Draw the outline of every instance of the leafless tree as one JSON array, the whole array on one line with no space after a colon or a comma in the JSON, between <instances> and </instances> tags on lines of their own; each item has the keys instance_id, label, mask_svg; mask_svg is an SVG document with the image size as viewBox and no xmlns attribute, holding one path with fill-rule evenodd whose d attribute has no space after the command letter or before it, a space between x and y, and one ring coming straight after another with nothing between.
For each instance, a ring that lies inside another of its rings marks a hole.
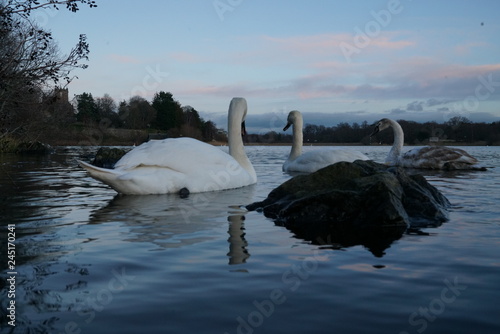
<instances>
[{"instance_id":1,"label":"leafless tree","mask_svg":"<svg viewBox=\"0 0 500 334\"><path fill-rule=\"evenodd\" d=\"M62 6L73 12L78 11L78 4L85 4L95 8L95 2L87 0L74 0L62 1L48 0L44 1L36 0L21 1L17 0L0 0L0 137L18 132L23 129L28 121L37 119L34 114L40 114L41 92L52 84L58 84L62 81L67 85L73 78L70 73L76 68L87 68L86 64L81 64L81 60L88 59L89 47L84 34L80 35L78 43L67 55L63 55L58 49L56 42L52 38L52 34L39 27L30 19L30 15L34 10L51 7L57 9ZM26 113L31 114L26 118Z\"/></svg>"}]
</instances>

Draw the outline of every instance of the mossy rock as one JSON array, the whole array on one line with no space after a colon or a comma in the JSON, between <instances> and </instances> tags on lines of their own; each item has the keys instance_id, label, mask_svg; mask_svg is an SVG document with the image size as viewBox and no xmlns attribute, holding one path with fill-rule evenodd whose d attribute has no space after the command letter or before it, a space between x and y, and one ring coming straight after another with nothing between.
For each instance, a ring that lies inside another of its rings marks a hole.
<instances>
[{"instance_id":1,"label":"mossy rock","mask_svg":"<svg viewBox=\"0 0 500 334\"><path fill-rule=\"evenodd\" d=\"M390 167L370 161L358 161L352 162L340 162L326 167L308 175L299 175L289 180L270 192L265 201L253 203L247 206L247 210L258 210L263 212L265 216L273 219L277 225L285 226L307 240L315 241L328 239L345 244L363 244L398 239L407 229L428 226L438 226L448 219L447 210L450 201L420 175L408 175L402 168Z\"/></svg>"},{"instance_id":2,"label":"mossy rock","mask_svg":"<svg viewBox=\"0 0 500 334\"><path fill-rule=\"evenodd\" d=\"M123 149L119 148L101 147L97 152L93 161L92 160L92 164L98 167L109 168L113 168L116 162L122 158L126 154L128 150Z\"/></svg>"},{"instance_id":3,"label":"mossy rock","mask_svg":"<svg viewBox=\"0 0 500 334\"><path fill-rule=\"evenodd\" d=\"M2 138L0 141L0 152L5 153L28 154L47 154L53 151L49 144L45 144L39 141L24 141L11 138Z\"/></svg>"}]
</instances>

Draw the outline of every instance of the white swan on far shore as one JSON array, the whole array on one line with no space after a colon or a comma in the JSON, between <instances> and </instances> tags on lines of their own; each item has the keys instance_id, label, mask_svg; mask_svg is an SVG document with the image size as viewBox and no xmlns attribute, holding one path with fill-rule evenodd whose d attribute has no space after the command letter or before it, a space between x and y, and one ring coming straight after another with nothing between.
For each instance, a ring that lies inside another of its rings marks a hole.
<instances>
[{"instance_id":1,"label":"white swan on far shore","mask_svg":"<svg viewBox=\"0 0 500 334\"><path fill-rule=\"evenodd\" d=\"M399 166L409 168L432 169L457 170L466 169L485 170L484 167L477 166L478 160L470 155L465 150L443 146L427 146L419 148L414 148L403 154L402 150L404 143L404 133L399 123L390 119L384 118L377 122L371 136L372 136L385 129L391 127L394 132L394 143L386 159L386 164L393 166Z\"/></svg>"},{"instance_id":2,"label":"white swan on far shore","mask_svg":"<svg viewBox=\"0 0 500 334\"><path fill-rule=\"evenodd\" d=\"M321 149L302 153L303 139L303 134L302 130L303 124L303 119L301 113L295 110L290 112L287 119L287 123L283 130L284 132L291 126L293 126L293 144L288 158L283 165L283 171L288 172L298 172L311 173L332 164L342 161L352 162L356 160L371 160L367 156L358 151L343 149L332 148L326 149Z\"/></svg>"},{"instance_id":3,"label":"white swan on far shore","mask_svg":"<svg viewBox=\"0 0 500 334\"><path fill-rule=\"evenodd\" d=\"M254 169L245 152L241 135L244 130L244 123L247 112L247 104L245 98L233 98L230 104L228 114L228 138L229 154L214 146L191 138L180 138L160 140L152 140L136 147L121 158L115 165L114 169L100 168L81 161L78 162L93 178L107 184L120 193L127 194L162 194L184 192L195 193L237 188L256 183L257 177Z\"/></svg>"}]
</instances>

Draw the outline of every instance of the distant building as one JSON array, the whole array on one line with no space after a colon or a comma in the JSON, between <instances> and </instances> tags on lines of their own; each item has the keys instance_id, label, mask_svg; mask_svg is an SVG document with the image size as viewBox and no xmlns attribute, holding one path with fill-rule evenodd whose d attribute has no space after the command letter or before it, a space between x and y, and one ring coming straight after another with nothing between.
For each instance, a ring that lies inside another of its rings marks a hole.
<instances>
[{"instance_id":1,"label":"distant building","mask_svg":"<svg viewBox=\"0 0 500 334\"><path fill-rule=\"evenodd\" d=\"M62 103L64 104L69 103L69 93L67 88L61 88L57 87L54 89L54 93L55 103Z\"/></svg>"},{"instance_id":2,"label":"distant building","mask_svg":"<svg viewBox=\"0 0 500 334\"><path fill-rule=\"evenodd\" d=\"M48 116L56 122L71 123L76 121L75 114L75 109L73 105L69 102L69 93L67 88L63 88L55 87L52 93L49 97L47 101L46 111Z\"/></svg>"}]
</instances>

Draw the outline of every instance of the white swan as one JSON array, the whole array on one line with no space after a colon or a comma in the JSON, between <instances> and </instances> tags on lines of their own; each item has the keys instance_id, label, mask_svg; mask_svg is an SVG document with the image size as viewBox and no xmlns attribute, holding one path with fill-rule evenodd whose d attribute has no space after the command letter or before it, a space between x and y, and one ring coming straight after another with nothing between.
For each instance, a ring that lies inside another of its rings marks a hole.
<instances>
[{"instance_id":1,"label":"white swan","mask_svg":"<svg viewBox=\"0 0 500 334\"><path fill-rule=\"evenodd\" d=\"M288 158L283 165L283 171L288 172L300 172L311 173L329 165L342 161L352 162L356 160L370 160L367 156L358 151L343 149L323 149L302 153L303 139L302 126L303 128L303 119L301 113L295 110L290 112L287 119L287 123L283 130L286 131L289 127L293 125L293 144Z\"/></svg>"},{"instance_id":2,"label":"white swan","mask_svg":"<svg viewBox=\"0 0 500 334\"><path fill-rule=\"evenodd\" d=\"M470 155L465 151L461 149L442 146L427 146L419 148L414 148L403 154L401 153L404 143L404 133L399 123L390 119L384 118L377 122L371 136L387 128L392 127L394 134L394 143L386 159L386 164L393 166L399 166L409 168L432 169L443 169L447 170L468 169L485 170L485 168L477 166L478 160Z\"/></svg>"},{"instance_id":3,"label":"white swan","mask_svg":"<svg viewBox=\"0 0 500 334\"><path fill-rule=\"evenodd\" d=\"M244 122L247 111L247 104L245 98L233 98L230 104L228 114L228 136L229 154L214 146L191 138L182 138L159 140L152 140L136 147L121 158L115 165L114 169L99 168L81 161L78 162L92 177L110 186L118 192L125 194L154 194L177 193L182 189L194 193L237 188L256 183L257 178L254 168L245 153L241 135L244 130Z\"/></svg>"}]
</instances>

